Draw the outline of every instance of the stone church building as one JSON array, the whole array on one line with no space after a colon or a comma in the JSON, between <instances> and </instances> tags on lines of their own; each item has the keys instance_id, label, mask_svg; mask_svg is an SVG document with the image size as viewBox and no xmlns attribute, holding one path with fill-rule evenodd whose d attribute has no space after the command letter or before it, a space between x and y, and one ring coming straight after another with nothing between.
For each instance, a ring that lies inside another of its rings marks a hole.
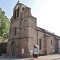
<instances>
[{"instance_id":1,"label":"stone church building","mask_svg":"<svg viewBox=\"0 0 60 60\"><path fill-rule=\"evenodd\" d=\"M39 46L38 47L39 53L39 55L42 54L47 54L58 53L59 48L59 44L58 43L60 39L60 37L50 32L49 32L42 28L38 27L37 26L37 18L33 17L31 13L31 8L28 7L23 4L18 2L14 8L13 11L13 15L11 19L10 30L9 34L9 38L7 48L7 54L10 56L25 57L30 57L31 56L30 52L33 52L34 46L35 45Z\"/></svg>"}]
</instances>

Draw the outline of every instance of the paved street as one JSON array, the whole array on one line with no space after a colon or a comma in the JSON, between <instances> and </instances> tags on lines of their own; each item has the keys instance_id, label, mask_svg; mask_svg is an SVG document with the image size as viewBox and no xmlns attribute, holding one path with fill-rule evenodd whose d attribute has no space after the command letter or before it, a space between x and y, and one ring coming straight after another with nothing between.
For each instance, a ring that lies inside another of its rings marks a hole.
<instances>
[{"instance_id":1,"label":"paved street","mask_svg":"<svg viewBox=\"0 0 60 60\"><path fill-rule=\"evenodd\" d=\"M60 60L60 55L58 54L54 54L56 55L52 55L42 56L38 57L38 59L35 59L31 58L33 59L27 58L23 59L14 57L9 57L5 55L1 56L0 55L0 60Z\"/></svg>"},{"instance_id":2,"label":"paved street","mask_svg":"<svg viewBox=\"0 0 60 60\"><path fill-rule=\"evenodd\" d=\"M1 57L0 55L0 60L34 60L31 58L27 58L21 59L23 58L12 57L4 55L2 55Z\"/></svg>"},{"instance_id":3,"label":"paved street","mask_svg":"<svg viewBox=\"0 0 60 60\"><path fill-rule=\"evenodd\" d=\"M38 60L60 60L60 55L58 54L54 55L52 55L42 56L37 59Z\"/></svg>"}]
</instances>

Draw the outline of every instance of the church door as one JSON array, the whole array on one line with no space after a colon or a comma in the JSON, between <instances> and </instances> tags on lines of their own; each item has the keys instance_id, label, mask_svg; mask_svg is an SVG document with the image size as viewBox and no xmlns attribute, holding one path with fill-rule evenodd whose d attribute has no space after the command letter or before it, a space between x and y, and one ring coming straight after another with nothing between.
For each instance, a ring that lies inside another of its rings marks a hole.
<instances>
[{"instance_id":1,"label":"church door","mask_svg":"<svg viewBox=\"0 0 60 60\"><path fill-rule=\"evenodd\" d=\"M12 47L11 52L12 50L12 54L14 57L14 47Z\"/></svg>"}]
</instances>

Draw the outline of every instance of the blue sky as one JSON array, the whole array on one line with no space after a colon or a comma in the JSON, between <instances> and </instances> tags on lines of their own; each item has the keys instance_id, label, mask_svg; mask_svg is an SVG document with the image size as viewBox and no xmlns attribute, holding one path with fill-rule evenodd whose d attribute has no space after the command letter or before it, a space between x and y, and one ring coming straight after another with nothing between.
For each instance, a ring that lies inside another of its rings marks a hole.
<instances>
[{"instance_id":1,"label":"blue sky","mask_svg":"<svg viewBox=\"0 0 60 60\"><path fill-rule=\"evenodd\" d=\"M38 26L45 29L50 31L60 36L60 0L20 0L20 2L26 5L31 8L32 15L36 17L37 19L37 26ZM0 7L3 8L1 9L5 11L7 17L10 19L13 13L13 9L16 4L18 0L0 0Z\"/></svg>"}]
</instances>

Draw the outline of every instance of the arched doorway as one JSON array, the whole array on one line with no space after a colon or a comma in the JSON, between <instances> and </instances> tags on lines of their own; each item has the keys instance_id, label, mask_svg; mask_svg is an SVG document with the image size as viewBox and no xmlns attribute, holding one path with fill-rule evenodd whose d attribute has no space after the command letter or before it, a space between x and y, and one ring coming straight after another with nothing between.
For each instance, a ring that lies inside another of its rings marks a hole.
<instances>
[{"instance_id":1,"label":"arched doorway","mask_svg":"<svg viewBox=\"0 0 60 60\"><path fill-rule=\"evenodd\" d=\"M12 41L11 44L11 51L13 57L15 53L14 54L15 50L15 41Z\"/></svg>"}]
</instances>

